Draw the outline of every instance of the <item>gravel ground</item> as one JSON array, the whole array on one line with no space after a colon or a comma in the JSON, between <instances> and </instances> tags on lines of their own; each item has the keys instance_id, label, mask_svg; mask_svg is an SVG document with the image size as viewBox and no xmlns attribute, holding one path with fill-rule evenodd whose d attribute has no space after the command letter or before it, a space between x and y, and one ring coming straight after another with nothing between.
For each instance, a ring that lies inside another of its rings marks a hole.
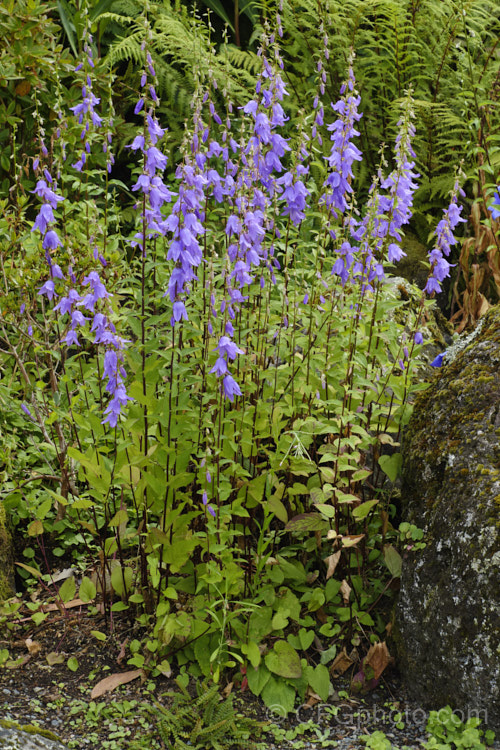
<instances>
[{"instance_id":1,"label":"gravel ground","mask_svg":"<svg viewBox=\"0 0 500 750\"><path fill-rule=\"evenodd\" d=\"M242 702L237 702L238 710L248 716L265 721L273 721L281 730L279 738L268 735L263 739L268 750L308 750L335 747L339 750L356 750L367 746L361 739L376 731L383 731L394 747L421 748L427 739L426 728L428 712L406 700L402 686L394 679L383 684L365 697L348 698L340 688L327 703L319 703L310 708L302 707L285 719L273 714L251 696L245 695ZM92 737L79 734L70 723L69 709L70 703L63 703L61 692L56 686L20 686L18 676L0 682L0 716L24 724L34 723L55 733L62 741L79 747L100 748L106 747L107 733L106 724ZM31 738L25 745L13 744L20 739L12 730L5 730L0 735L0 749L5 750L42 750L59 750L67 744L56 745L40 738ZM101 699L107 701L140 700L139 685L130 684ZM5 737L11 735L11 744L5 744ZM127 748L125 736L119 747ZM161 699L161 685L155 696Z\"/></svg>"}]
</instances>

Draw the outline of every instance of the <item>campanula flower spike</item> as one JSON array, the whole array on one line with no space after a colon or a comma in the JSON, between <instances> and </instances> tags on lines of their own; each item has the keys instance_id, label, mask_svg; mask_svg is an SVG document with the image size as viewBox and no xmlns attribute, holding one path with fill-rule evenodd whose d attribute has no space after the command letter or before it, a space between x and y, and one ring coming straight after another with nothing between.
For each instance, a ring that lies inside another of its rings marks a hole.
<instances>
[{"instance_id":1,"label":"campanula flower spike","mask_svg":"<svg viewBox=\"0 0 500 750\"><path fill-rule=\"evenodd\" d=\"M457 197L460 190L458 176L457 178L452 193L451 201L447 209L444 210L444 216L438 224L435 233L435 241L433 249L429 253L429 260L431 267L430 273L425 288L425 293L430 294L441 291L441 282L449 275L449 270L452 266L446 258L450 255L451 247L456 243L456 239L452 232L458 224L466 221L461 216L462 207L457 204Z\"/></svg>"}]
</instances>

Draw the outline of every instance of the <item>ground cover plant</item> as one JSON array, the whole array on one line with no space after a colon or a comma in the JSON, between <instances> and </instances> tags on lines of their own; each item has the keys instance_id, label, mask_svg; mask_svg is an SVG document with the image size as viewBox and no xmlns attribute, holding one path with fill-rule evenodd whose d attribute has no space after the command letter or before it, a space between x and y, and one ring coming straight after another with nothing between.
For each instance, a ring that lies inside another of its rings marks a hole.
<instances>
[{"instance_id":1,"label":"ground cover plant","mask_svg":"<svg viewBox=\"0 0 500 750\"><path fill-rule=\"evenodd\" d=\"M327 93L330 39L323 24L312 95L293 118L288 117L286 72L281 53L281 9L262 30L256 62L256 87L248 100L235 105L229 78L215 53L194 65L191 115L174 154L161 110L155 54L154 5L134 19L134 50L141 63L134 107L127 125L114 114L113 77L98 60L87 6L80 13L82 55L72 73L71 97L56 76L52 118L35 108L34 125L39 151L3 202L1 262L4 287L0 405L4 425L2 500L15 524L28 534L19 573L45 589L45 603L31 602L32 622L41 623L50 615L50 596L63 616L77 601L105 614L104 639L119 611L141 626L143 636L128 643L128 666L152 675L178 673L220 682L228 677L286 715L298 700L328 699L331 678L354 666L352 687L362 692L374 686L391 659L385 643L403 554L415 554L423 543L421 530L399 522L394 486L401 464L400 437L411 413L412 396L423 387L414 377L427 328L430 300L449 274L454 232L463 222L459 171L432 239L425 289L417 305L410 305L405 284L391 280L391 271L404 254L401 237L410 219L418 177L413 149L415 104L411 87L401 92L393 150L382 150L368 189L356 194L356 177L364 156L356 144L362 119L353 52L348 53L338 100L330 102ZM116 129L127 134L125 171L114 172ZM63 583L52 575L58 559L74 567ZM12 619L22 604L12 599L3 609ZM206 46L205 32L195 23L193 37ZM494 235L498 211L483 221ZM493 185L483 186L490 201Z\"/></svg>"}]
</instances>

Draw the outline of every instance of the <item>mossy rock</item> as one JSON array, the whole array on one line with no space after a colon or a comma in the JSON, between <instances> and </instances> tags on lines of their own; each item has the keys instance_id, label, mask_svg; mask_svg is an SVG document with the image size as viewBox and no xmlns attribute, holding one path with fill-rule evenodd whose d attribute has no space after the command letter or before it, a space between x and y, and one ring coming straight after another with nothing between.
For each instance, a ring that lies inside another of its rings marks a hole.
<instances>
[{"instance_id":1,"label":"mossy rock","mask_svg":"<svg viewBox=\"0 0 500 750\"><path fill-rule=\"evenodd\" d=\"M425 549L407 557L403 566L400 596L396 612L396 641L400 668L412 697L428 707L450 704L453 708L479 712L487 725L498 733L500 729L500 305L488 311L476 338L450 362L436 372L429 387L417 401L404 439L402 489L403 519L424 529L427 542Z\"/></svg>"},{"instance_id":2,"label":"mossy rock","mask_svg":"<svg viewBox=\"0 0 500 750\"><path fill-rule=\"evenodd\" d=\"M12 542L10 534L7 527L7 521L5 508L0 500L0 602L14 595L14 583L13 560Z\"/></svg>"},{"instance_id":3,"label":"mossy rock","mask_svg":"<svg viewBox=\"0 0 500 750\"><path fill-rule=\"evenodd\" d=\"M7 720L0 719L0 750L65 750L65 746L60 743L57 736L53 733L36 726L30 725L21 726L15 722Z\"/></svg>"}]
</instances>

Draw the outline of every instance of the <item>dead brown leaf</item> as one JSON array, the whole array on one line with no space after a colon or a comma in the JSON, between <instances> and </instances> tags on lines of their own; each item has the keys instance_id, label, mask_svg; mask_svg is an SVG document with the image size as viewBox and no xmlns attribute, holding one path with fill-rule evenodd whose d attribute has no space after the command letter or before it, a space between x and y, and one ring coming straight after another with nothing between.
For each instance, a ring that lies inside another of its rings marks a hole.
<instances>
[{"instance_id":1,"label":"dead brown leaf","mask_svg":"<svg viewBox=\"0 0 500 750\"><path fill-rule=\"evenodd\" d=\"M25 644L28 650L30 655L35 656L39 653L42 648L42 644L41 643L37 641L33 641L30 637L25 640Z\"/></svg>"},{"instance_id":2,"label":"dead brown leaf","mask_svg":"<svg viewBox=\"0 0 500 750\"><path fill-rule=\"evenodd\" d=\"M341 556L340 550L324 558L324 560L327 565L327 569L326 580L332 577L334 573L339 561Z\"/></svg>"},{"instance_id":3,"label":"dead brown leaf","mask_svg":"<svg viewBox=\"0 0 500 750\"><path fill-rule=\"evenodd\" d=\"M307 702L301 706L301 708L310 709L315 705L322 702L322 700L309 686L306 694Z\"/></svg>"},{"instance_id":4,"label":"dead brown leaf","mask_svg":"<svg viewBox=\"0 0 500 750\"><path fill-rule=\"evenodd\" d=\"M142 668L121 673L115 673L105 678L96 684L92 690L91 695L92 700L101 696L105 693L113 690L120 685L128 683L145 674Z\"/></svg>"},{"instance_id":5,"label":"dead brown leaf","mask_svg":"<svg viewBox=\"0 0 500 750\"><path fill-rule=\"evenodd\" d=\"M55 664L60 664L65 662L65 656L62 654L55 652L51 652L47 654L46 655L46 660L49 665L49 666L53 666Z\"/></svg>"},{"instance_id":6,"label":"dead brown leaf","mask_svg":"<svg viewBox=\"0 0 500 750\"><path fill-rule=\"evenodd\" d=\"M85 602L78 598L65 603L64 604L64 609L68 609L83 606L89 606L93 602ZM54 603L43 606L43 610L47 612L59 610L63 607L59 604Z\"/></svg>"},{"instance_id":7,"label":"dead brown leaf","mask_svg":"<svg viewBox=\"0 0 500 750\"><path fill-rule=\"evenodd\" d=\"M330 667L330 671L333 677L341 675L350 667L353 663L352 659L348 656L346 650L342 648L342 650L336 657Z\"/></svg>"},{"instance_id":8,"label":"dead brown leaf","mask_svg":"<svg viewBox=\"0 0 500 750\"><path fill-rule=\"evenodd\" d=\"M346 605L349 603L350 593L352 589L351 588L345 579L344 579L341 584L340 589L340 593L342 594L343 600Z\"/></svg>"},{"instance_id":9,"label":"dead brown leaf","mask_svg":"<svg viewBox=\"0 0 500 750\"><path fill-rule=\"evenodd\" d=\"M385 669L393 660L389 653L387 646L385 642L381 642L372 645L363 661L364 667L370 667L373 671L373 678L377 681Z\"/></svg>"}]
</instances>

